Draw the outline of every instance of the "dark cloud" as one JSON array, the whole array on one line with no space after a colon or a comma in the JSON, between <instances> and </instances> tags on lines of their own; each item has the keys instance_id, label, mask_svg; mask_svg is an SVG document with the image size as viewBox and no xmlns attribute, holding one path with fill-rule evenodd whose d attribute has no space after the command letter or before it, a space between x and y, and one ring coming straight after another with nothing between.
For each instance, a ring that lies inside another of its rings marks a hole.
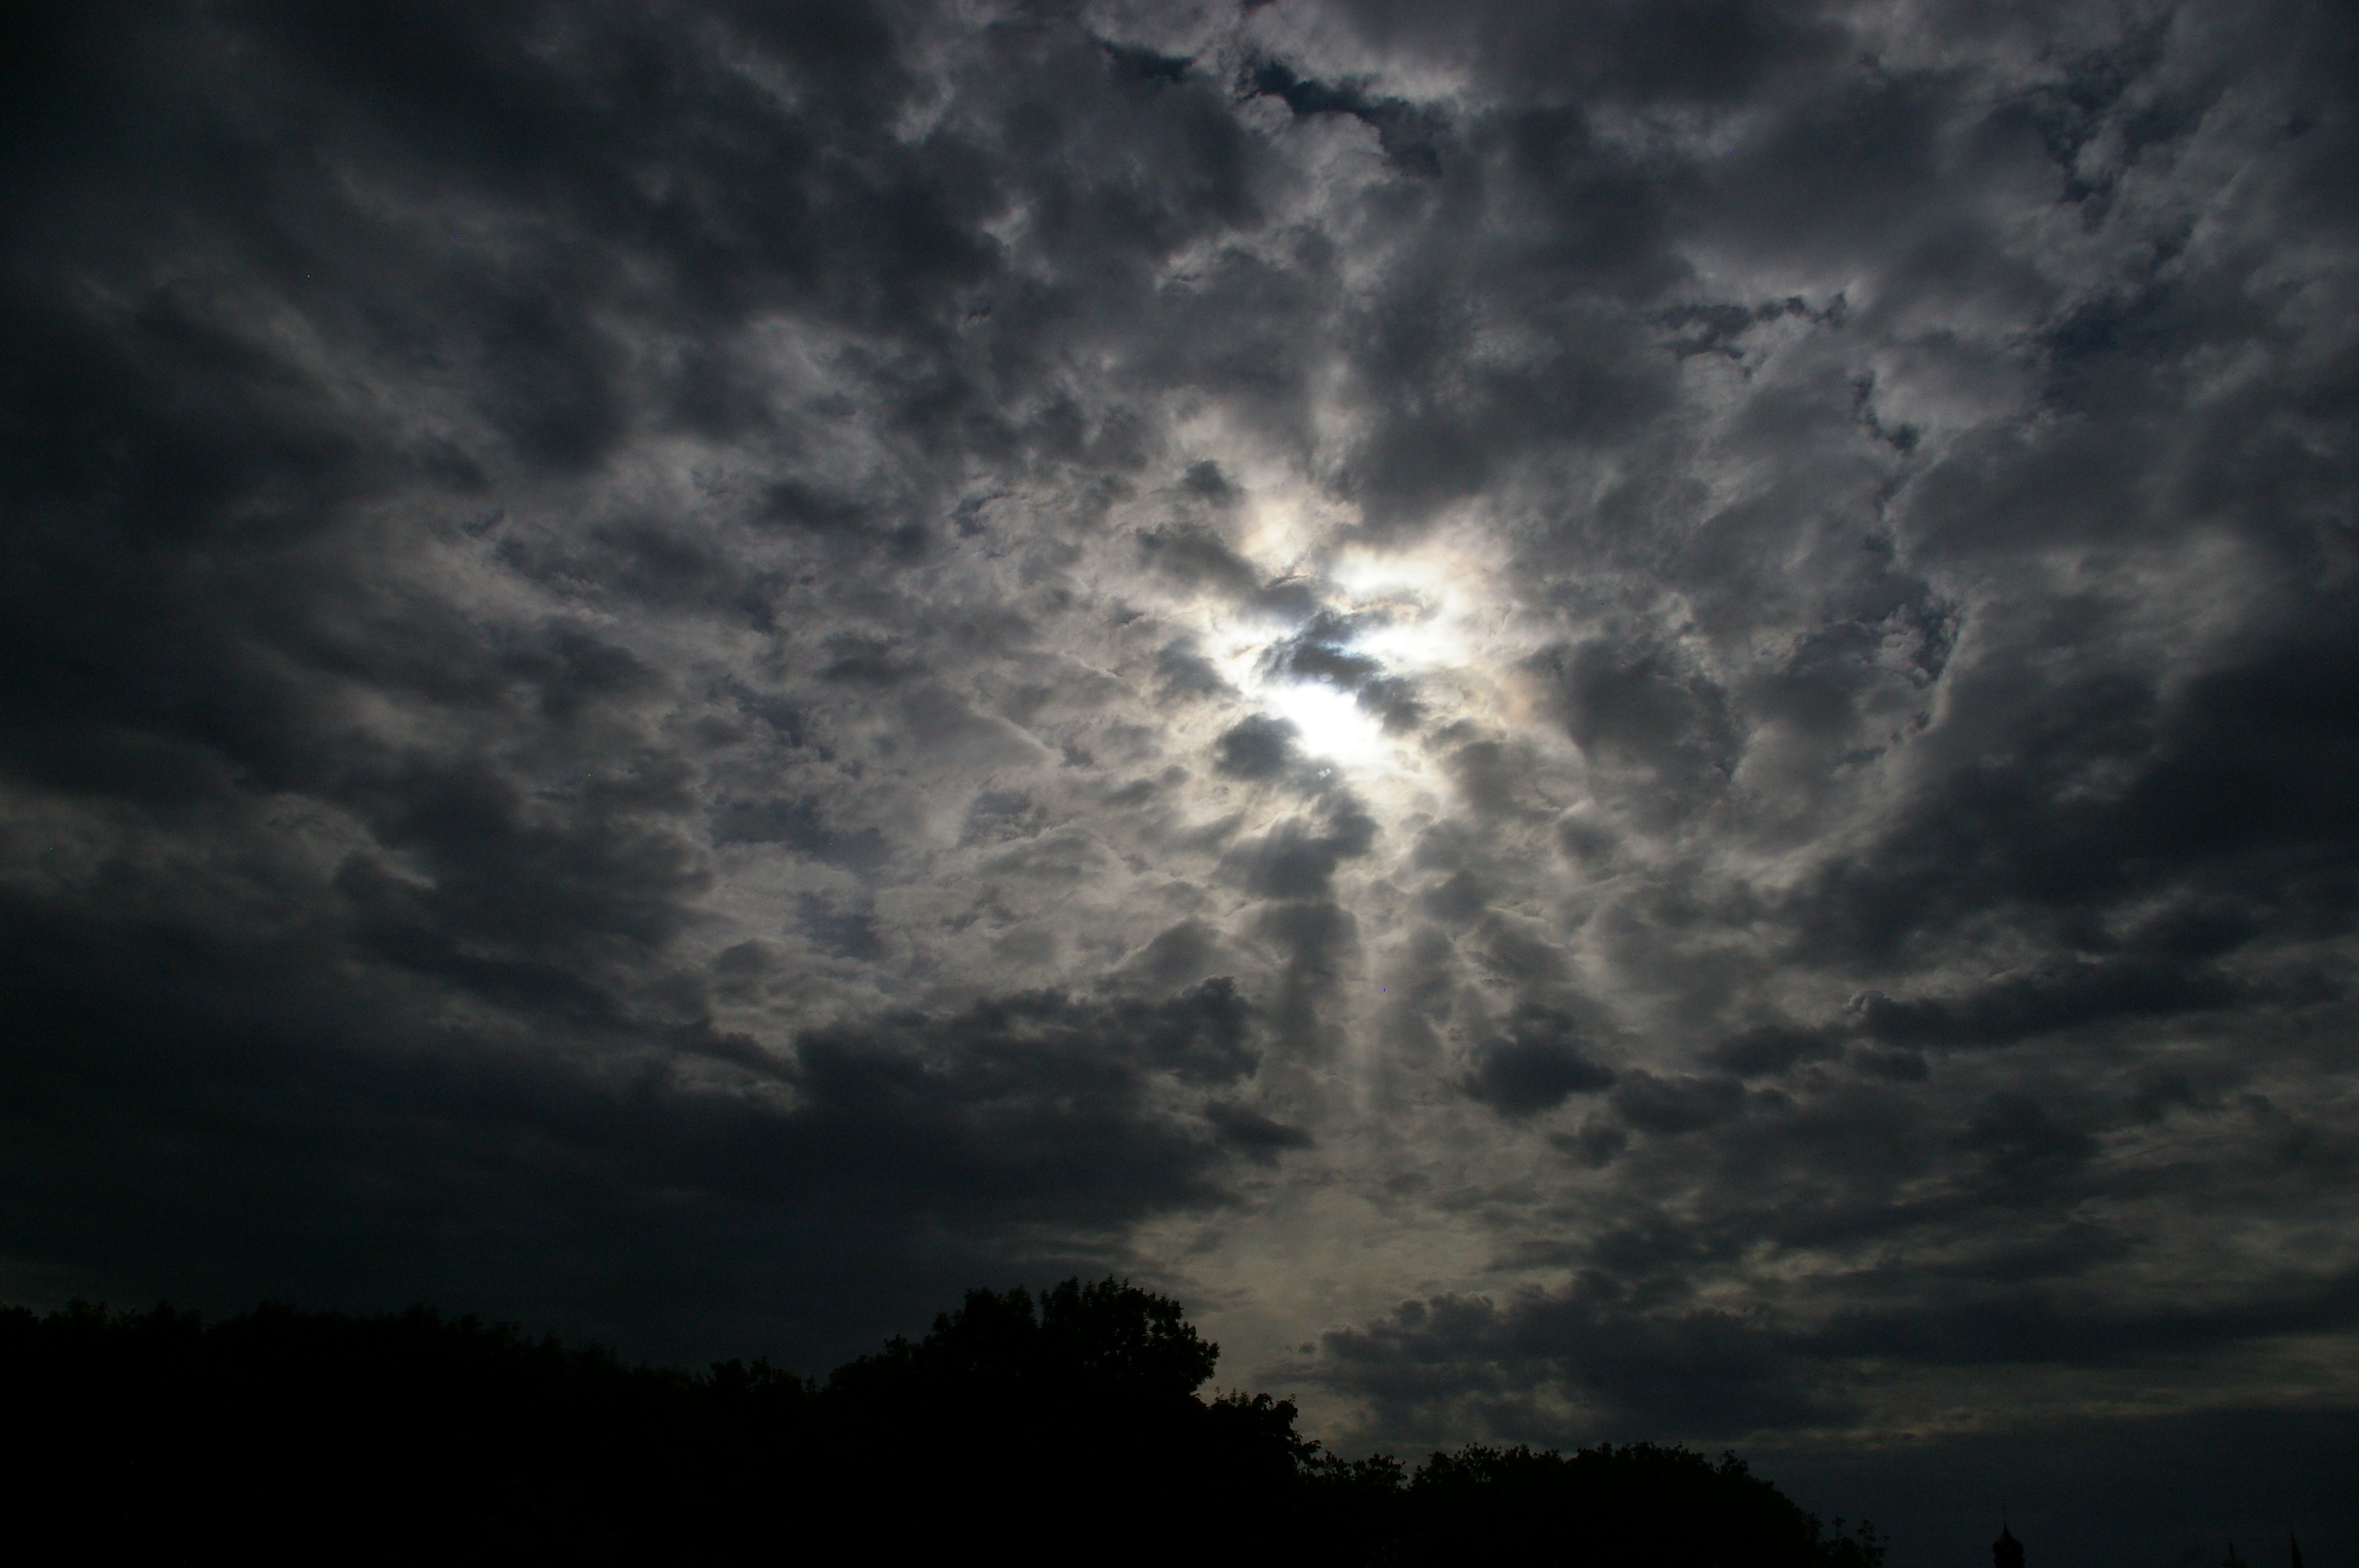
<instances>
[{"instance_id":1,"label":"dark cloud","mask_svg":"<svg viewBox=\"0 0 2359 1568\"><path fill-rule=\"evenodd\" d=\"M2165 1467L2292 1396L2330 1439L2354 1334L2346 1259L2359 756L2354 25L2325 4L2082 7L1319 4L1010 11L833 0L783 8L153 7L13 19L0 101L0 985L9 1003L0 1291L374 1307L426 1296L668 1353L845 1354L967 1285L1117 1267L1209 1303L1216 1336L1289 1376L1312 1333L1311 1425L1362 1444L1599 1436L1740 1440L1868 1495L2111 1429Z\"/></svg>"},{"instance_id":2,"label":"dark cloud","mask_svg":"<svg viewBox=\"0 0 2359 1568\"><path fill-rule=\"evenodd\" d=\"M1249 92L1278 99L1296 115L1345 114L1373 129L1387 160L1406 172L1430 177L1440 172L1440 145L1448 128L1435 111L1397 97L1371 97L1362 86L1350 82L1330 84L1301 77L1282 61L1266 60L1252 68L1245 80Z\"/></svg>"},{"instance_id":3,"label":"dark cloud","mask_svg":"<svg viewBox=\"0 0 2359 1568\"><path fill-rule=\"evenodd\" d=\"M715 844L779 844L856 871L871 871L881 866L891 852L882 835L872 827L843 834L828 826L820 801L806 795L800 798L721 802L715 814L712 834Z\"/></svg>"},{"instance_id":4,"label":"dark cloud","mask_svg":"<svg viewBox=\"0 0 2359 1568\"><path fill-rule=\"evenodd\" d=\"M1208 1107L1207 1115L1225 1142L1256 1159L1269 1162L1284 1151L1311 1148L1315 1141L1307 1130L1268 1118L1245 1107L1217 1103Z\"/></svg>"},{"instance_id":5,"label":"dark cloud","mask_svg":"<svg viewBox=\"0 0 2359 1568\"><path fill-rule=\"evenodd\" d=\"M1820 1059L1835 1053L1840 1044L1825 1032L1774 1024L1758 1026L1726 1037L1709 1050L1707 1059L1714 1065L1743 1078L1778 1074L1799 1064Z\"/></svg>"},{"instance_id":6,"label":"dark cloud","mask_svg":"<svg viewBox=\"0 0 2359 1568\"><path fill-rule=\"evenodd\" d=\"M1334 874L1342 862L1368 855L1375 841L1378 825L1347 792L1336 792L1324 800L1316 818L1291 817L1280 822L1263 837L1239 843L1230 853L1228 863L1250 891L1261 897L1284 900L1323 899L1332 893Z\"/></svg>"},{"instance_id":7,"label":"dark cloud","mask_svg":"<svg viewBox=\"0 0 2359 1568\"><path fill-rule=\"evenodd\" d=\"M1414 682L1397 675L1387 675L1383 661L1350 646L1357 630L1349 618L1323 610L1292 635L1272 644L1263 660L1270 674L1283 680L1319 682L1354 696L1359 708L1378 717L1387 733L1401 734L1416 731L1425 716L1425 705L1416 697Z\"/></svg>"},{"instance_id":8,"label":"dark cloud","mask_svg":"<svg viewBox=\"0 0 2359 1568\"><path fill-rule=\"evenodd\" d=\"M2244 998L2243 989L2231 979L2189 963L2134 958L2081 963L2063 970L2006 979L1957 998L1917 998L1900 1001L1872 990L1858 1000L1861 1029L1878 1040L1913 1046L2010 1044L2036 1035L2113 1019L2165 1015L2229 1007Z\"/></svg>"},{"instance_id":9,"label":"dark cloud","mask_svg":"<svg viewBox=\"0 0 2359 1568\"><path fill-rule=\"evenodd\" d=\"M1572 1096L1596 1093L1614 1085L1616 1074L1582 1051L1580 1029L1569 1016L1547 1009L1527 1006L1513 1016L1506 1032L1479 1046L1464 1087L1467 1093L1508 1117L1523 1117L1556 1108Z\"/></svg>"},{"instance_id":10,"label":"dark cloud","mask_svg":"<svg viewBox=\"0 0 2359 1568\"><path fill-rule=\"evenodd\" d=\"M1215 767L1222 773L1246 780L1268 780L1283 776L1295 766L1299 754L1295 741L1299 730L1288 720L1256 714L1235 723L1219 736L1215 748Z\"/></svg>"},{"instance_id":11,"label":"dark cloud","mask_svg":"<svg viewBox=\"0 0 2359 1568\"><path fill-rule=\"evenodd\" d=\"M1323 682L1346 692L1354 692L1383 673L1383 662L1349 647L1356 628L1345 618L1323 611L1299 631L1273 645L1266 659L1272 672L1284 678Z\"/></svg>"},{"instance_id":12,"label":"dark cloud","mask_svg":"<svg viewBox=\"0 0 2359 1568\"><path fill-rule=\"evenodd\" d=\"M1188 585L1207 587L1244 600L1252 596L1262 587L1260 574L1250 563L1232 550L1212 529L1201 524L1169 524L1140 535L1142 557L1151 566Z\"/></svg>"},{"instance_id":13,"label":"dark cloud","mask_svg":"<svg viewBox=\"0 0 2359 1568\"><path fill-rule=\"evenodd\" d=\"M1733 1079L1712 1076L1662 1076L1640 1070L1629 1074L1614 1089L1613 1106L1629 1126L1654 1134L1669 1136L1706 1130L1740 1113L1745 1101L1742 1087Z\"/></svg>"},{"instance_id":14,"label":"dark cloud","mask_svg":"<svg viewBox=\"0 0 2359 1568\"><path fill-rule=\"evenodd\" d=\"M1158 654L1156 664L1161 692L1182 697L1215 697L1230 695L1234 689L1211 662L1193 651L1184 639L1166 645Z\"/></svg>"},{"instance_id":15,"label":"dark cloud","mask_svg":"<svg viewBox=\"0 0 2359 1568\"><path fill-rule=\"evenodd\" d=\"M1680 669L1674 654L1661 648L1619 649L1604 639L1576 645L1553 647L1534 657L1532 670L1543 682L1566 731L1587 753L1630 774L1629 789L1644 802L1664 804L1717 790L1735 766L1738 748L1724 694L1706 676Z\"/></svg>"},{"instance_id":16,"label":"dark cloud","mask_svg":"<svg viewBox=\"0 0 2359 1568\"><path fill-rule=\"evenodd\" d=\"M485 1309L560 1311L674 1355L710 1336L784 1335L803 1355L864 1328L853 1302L831 1306L826 1258L847 1262L939 1292L951 1277L923 1238L940 1225L969 1236L1050 1218L1103 1233L1136 1209L1211 1203L1227 1149L1260 1161L1307 1145L1307 1134L1221 1098L1202 1102L1208 1136L1156 1087L1233 1092L1256 1062L1249 1010L1229 980L1212 979L1163 1000L1094 1005L1048 993L1016 995L945 1015L902 1014L805 1034L781 1057L691 1017L654 1032L560 971L484 961L429 969L570 1033L529 1043L488 1027L423 1045L416 987L378 988L373 1018L353 998L296 978L325 957L314 935L266 956L230 944L168 958L134 925L63 928L18 909L16 997L31 1006L8 1070L15 1087L12 1229L74 1274L208 1295L296 1284L386 1303L429 1287ZM119 1124L136 1143L103 1155L67 1130L108 1101L122 1080L146 1085ZM198 1194L158 1203L172 1173L196 1160L243 1196L234 1210ZM569 1234L605 1237L603 1260L530 1238L560 1216ZM777 1263L715 1273L716 1251L748 1245L784 1249ZM46 1173L79 1172L82 1197L39 1196ZM669 1299L678 1278L702 1279L717 1294L694 1306ZM598 1065L599 1040L635 1039L630 1057ZM761 1292L783 1287L813 1304L779 1312Z\"/></svg>"},{"instance_id":17,"label":"dark cloud","mask_svg":"<svg viewBox=\"0 0 2359 1568\"><path fill-rule=\"evenodd\" d=\"M1483 1406L1500 1430L1519 1439L1564 1443L1575 1433L1635 1427L1728 1436L1760 1428L1810 1424L1846 1413L1785 1354L1776 1333L1726 1314L1695 1308L1657 1314L1638 1313L1601 1280L1578 1285L1560 1295L1524 1297L1503 1306L1487 1298L1450 1296L1408 1301L1366 1327L1329 1332L1321 1342L1321 1365L1390 1406L1387 1423L1411 1428L1457 1406ZM1578 1424L1552 1422L1529 1399L1534 1384L1565 1388L1595 1412Z\"/></svg>"}]
</instances>

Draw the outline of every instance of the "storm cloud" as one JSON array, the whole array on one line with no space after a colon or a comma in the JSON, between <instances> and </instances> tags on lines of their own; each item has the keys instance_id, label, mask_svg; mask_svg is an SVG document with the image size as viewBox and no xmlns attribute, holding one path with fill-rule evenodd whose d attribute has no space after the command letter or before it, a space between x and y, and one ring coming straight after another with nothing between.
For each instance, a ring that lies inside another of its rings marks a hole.
<instances>
[{"instance_id":1,"label":"storm cloud","mask_svg":"<svg viewBox=\"0 0 2359 1568\"><path fill-rule=\"evenodd\" d=\"M1346 1452L1484 1438L1731 1442L1897 1500L1951 1453L1974 1475L2108 1431L2167 1468L2205 1433L2282 1434L2288 1477L2347 1458L2359 1332L2359 27L2328 4L1883 6L1318 3L942 6L940 5L62 8L11 21L0 114L0 1290L12 1297L484 1310L669 1357L758 1353L811 1368L906 1327L963 1285L1116 1270L1181 1294L1227 1348L1223 1378L1291 1393ZM2317 1543L2359 1541L2350 1507L2301 1502Z\"/></svg>"}]
</instances>

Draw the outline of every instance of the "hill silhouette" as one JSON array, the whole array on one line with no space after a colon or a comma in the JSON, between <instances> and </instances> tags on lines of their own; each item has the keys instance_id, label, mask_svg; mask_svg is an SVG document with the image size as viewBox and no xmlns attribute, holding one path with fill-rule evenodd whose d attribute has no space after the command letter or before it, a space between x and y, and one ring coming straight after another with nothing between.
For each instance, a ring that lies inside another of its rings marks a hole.
<instances>
[{"instance_id":1,"label":"hill silhouette","mask_svg":"<svg viewBox=\"0 0 2359 1568\"><path fill-rule=\"evenodd\" d=\"M1344 1463L1297 1432L1295 1405L1265 1394L1201 1397L1219 1356L1170 1299L1116 1281L1068 1281L1043 1292L973 1291L919 1339L897 1338L819 1379L733 1360L701 1373L625 1364L609 1353L428 1310L361 1317L273 1304L214 1324L168 1307L122 1313L80 1303L54 1314L0 1311L0 1395L9 1414L0 1468L13 1521L47 1520L82 1560L408 1563L778 1563L810 1555L1022 1557L1034 1563L1439 1564L1501 1554L1567 1564L1875 1568L1883 1551L1871 1528L1829 1530L1736 1460L1644 1444L1570 1454L1471 1446L1409 1469L1388 1456Z\"/></svg>"}]
</instances>

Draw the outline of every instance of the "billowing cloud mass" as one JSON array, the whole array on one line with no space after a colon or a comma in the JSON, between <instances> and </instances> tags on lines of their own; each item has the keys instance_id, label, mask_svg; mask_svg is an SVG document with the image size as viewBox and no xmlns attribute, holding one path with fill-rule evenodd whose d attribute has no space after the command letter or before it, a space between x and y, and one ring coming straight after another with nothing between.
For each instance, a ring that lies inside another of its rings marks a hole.
<instances>
[{"instance_id":1,"label":"billowing cloud mass","mask_svg":"<svg viewBox=\"0 0 2359 1568\"><path fill-rule=\"evenodd\" d=\"M2359 1451L2359 1011L2351 991L2359 892L2359 25L2332 4L864 4L781 5L66 7L9 24L0 312L0 1288L14 1298L473 1308L671 1357L762 1352L811 1368L912 1325L961 1286L1114 1270L1180 1293L1223 1346L1223 1380L1292 1392L1341 1448L1642 1437L1745 1445L1885 1509L1908 1564L1971 1557L2000 1494L2051 1541L2169 1553L2220 1521L2038 1492L2055 1455L2279 1444L2232 1503L2251 1533L2359 1531L2325 1477Z\"/></svg>"}]
</instances>

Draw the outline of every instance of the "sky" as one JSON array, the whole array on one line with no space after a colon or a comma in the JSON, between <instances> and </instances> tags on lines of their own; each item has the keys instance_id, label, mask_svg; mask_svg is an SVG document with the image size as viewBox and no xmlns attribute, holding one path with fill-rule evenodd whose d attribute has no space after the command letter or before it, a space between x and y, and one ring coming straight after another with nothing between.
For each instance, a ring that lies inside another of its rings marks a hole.
<instances>
[{"instance_id":1,"label":"sky","mask_svg":"<svg viewBox=\"0 0 2359 1568\"><path fill-rule=\"evenodd\" d=\"M753 1353L818 1371L983 1286L1114 1273L1178 1295L1223 1351L1218 1383L1288 1394L1339 1451L1647 1438L1742 1449L1812 1508L1878 1517L1903 1568L1979 1562L2004 1502L2037 1561L2206 1563L2303 1531L2311 1562L2359 1561L2359 18L2333 4L1008 3L61 6L9 22L0 149L0 1297L477 1311L677 1361Z\"/></svg>"}]
</instances>

